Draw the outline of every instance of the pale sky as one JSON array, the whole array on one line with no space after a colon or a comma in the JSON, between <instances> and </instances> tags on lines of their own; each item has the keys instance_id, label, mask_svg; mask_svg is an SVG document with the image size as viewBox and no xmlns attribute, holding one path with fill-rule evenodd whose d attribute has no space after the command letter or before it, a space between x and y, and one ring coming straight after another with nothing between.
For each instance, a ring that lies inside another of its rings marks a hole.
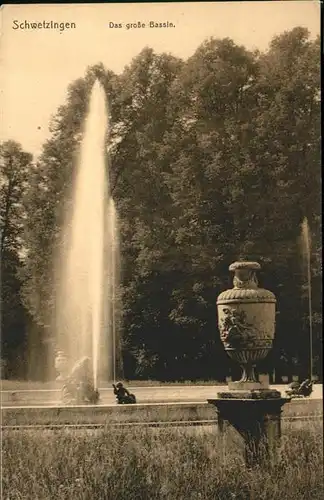
<instances>
[{"instance_id":1,"label":"pale sky","mask_svg":"<svg viewBox=\"0 0 324 500\"><path fill-rule=\"evenodd\" d=\"M264 51L274 36L298 26L307 26L313 38L320 33L320 3L316 1L284 1L277 2L220 2L206 3L98 4L6 5L1 7L1 79L0 83L1 95L0 140L13 139L21 143L26 150L36 155L40 152L44 140L49 137L48 127L50 118L64 102L68 85L74 80L84 76L87 66L102 62L107 68L119 73L146 46L151 46L157 53L168 52L184 59L190 57L204 40L211 36L218 38L228 37L250 49L257 48ZM30 22L75 22L77 28L61 31L53 29L28 30L12 28L25 21ZM147 28L127 30L125 26L120 29L109 29L109 22L125 24L138 21L143 23L168 21L174 24L174 28Z\"/></svg>"}]
</instances>

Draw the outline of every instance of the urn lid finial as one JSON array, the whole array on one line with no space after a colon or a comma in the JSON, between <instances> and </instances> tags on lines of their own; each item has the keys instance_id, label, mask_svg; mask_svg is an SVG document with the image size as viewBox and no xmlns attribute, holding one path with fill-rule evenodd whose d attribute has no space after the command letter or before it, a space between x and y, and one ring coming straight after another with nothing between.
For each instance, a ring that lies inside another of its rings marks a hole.
<instances>
[{"instance_id":1,"label":"urn lid finial","mask_svg":"<svg viewBox=\"0 0 324 500\"><path fill-rule=\"evenodd\" d=\"M229 270L235 272L235 274L233 282L234 288L238 288L253 289L258 287L258 283L256 275L256 271L262 268L259 263L250 261L236 261L229 266Z\"/></svg>"},{"instance_id":2,"label":"urn lid finial","mask_svg":"<svg viewBox=\"0 0 324 500\"><path fill-rule=\"evenodd\" d=\"M258 288L257 271L261 270L261 266L258 262L252 261L245 261L236 261L229 266L229 270L235 273L233 281L233 288L223 292L218 296L217 303L219 305L231 303L244 303L248 302L255 303L259 303L263 302L268 303L275 303L276 299L273 293L263 288Z\"/></svg>"},{"instance_id":3,"label":"urn lid finial","mask_svg":"<svg viewBox=\"0 0 324 500\"><path fill-rule=\"evenodd\" d=\"M236 261L229 266L229 271L244 270L246 270L257 271L261 269L261 265L257 262L249 261Z\"/></svg>"}]
</instances>

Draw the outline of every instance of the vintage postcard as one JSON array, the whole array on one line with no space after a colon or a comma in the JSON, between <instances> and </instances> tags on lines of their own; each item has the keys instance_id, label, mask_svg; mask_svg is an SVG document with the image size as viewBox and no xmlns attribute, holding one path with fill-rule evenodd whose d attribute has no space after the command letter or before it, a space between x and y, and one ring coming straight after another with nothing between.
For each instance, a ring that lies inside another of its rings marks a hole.
<instances>
[{"instance_id":1,"label":"vintage postcard","mask_svg":"<svg viewBox=\"0 0 324 500\"><path fill-rule=\"evenodd\" d=\"M0 106L1 353L2 498L6 500L106 500L157 499L166 500L264 499L301 500L323 498L322 400L321 185L320 1L244 1L240 2L207 2L5 5L1 7Z\"/></svg>"}]
</instances>

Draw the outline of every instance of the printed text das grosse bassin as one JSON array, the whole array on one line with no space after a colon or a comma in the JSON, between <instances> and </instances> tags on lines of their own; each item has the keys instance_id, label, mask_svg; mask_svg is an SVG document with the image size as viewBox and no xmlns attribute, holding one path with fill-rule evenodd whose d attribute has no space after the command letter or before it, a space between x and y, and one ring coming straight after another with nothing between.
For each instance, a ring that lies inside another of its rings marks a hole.
<instances>
[{"instance_id":1,"label":"printed text das grosse bassin","mask_svg":"<svg viewBox=\"0 0 324 500\"><path fill-rule=\"evenodd\" d=\"M123 28L128 30L133 29L154 28L174 28L175 26L176 25L172 22L168 21L161 22L151 21L145 23L140 21L129 23L118 22L114 22L110 21L107 26L112 29L121 29Z\"/></svg>"}]
</instances>

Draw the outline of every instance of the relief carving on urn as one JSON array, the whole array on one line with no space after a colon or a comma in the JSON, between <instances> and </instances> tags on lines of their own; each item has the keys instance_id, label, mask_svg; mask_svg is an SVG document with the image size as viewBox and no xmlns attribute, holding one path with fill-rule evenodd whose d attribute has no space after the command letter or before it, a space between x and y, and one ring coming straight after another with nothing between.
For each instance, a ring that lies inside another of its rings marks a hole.
<instances>
[{"instance_id":1,"label":"relief carving on urn","mask_svg":"<svg viewBox=\"0 0 324 500\"><path fill-rule=\"evenodd\" d=\"M218 325L222 342L228 355L243 367L243 374L241 382L257 382L254 372L255 365L266 356L272 347L275 330L275 308L276 300L273 293L262 288L258 288L256 273L261 267L257 262L238 261L230 265L229 270L234 272L233 288L220 294L217 301L218 317Z\"/></svg>"},{"instance_id":2,"label":"relief carving on urn","mask_svg":"<svg viewBox=\"0 0 324 500\"><path fill-rule=\"evenodd\" d=\"M246 345L248 344L253 345L255 335L253 335L253 325L247 322L247 319L245 311L228 308L224 308L223 311L224 316L220 320L220 336L225 348L239 348L242 344Z\"/></svg>"}]
</instances>

